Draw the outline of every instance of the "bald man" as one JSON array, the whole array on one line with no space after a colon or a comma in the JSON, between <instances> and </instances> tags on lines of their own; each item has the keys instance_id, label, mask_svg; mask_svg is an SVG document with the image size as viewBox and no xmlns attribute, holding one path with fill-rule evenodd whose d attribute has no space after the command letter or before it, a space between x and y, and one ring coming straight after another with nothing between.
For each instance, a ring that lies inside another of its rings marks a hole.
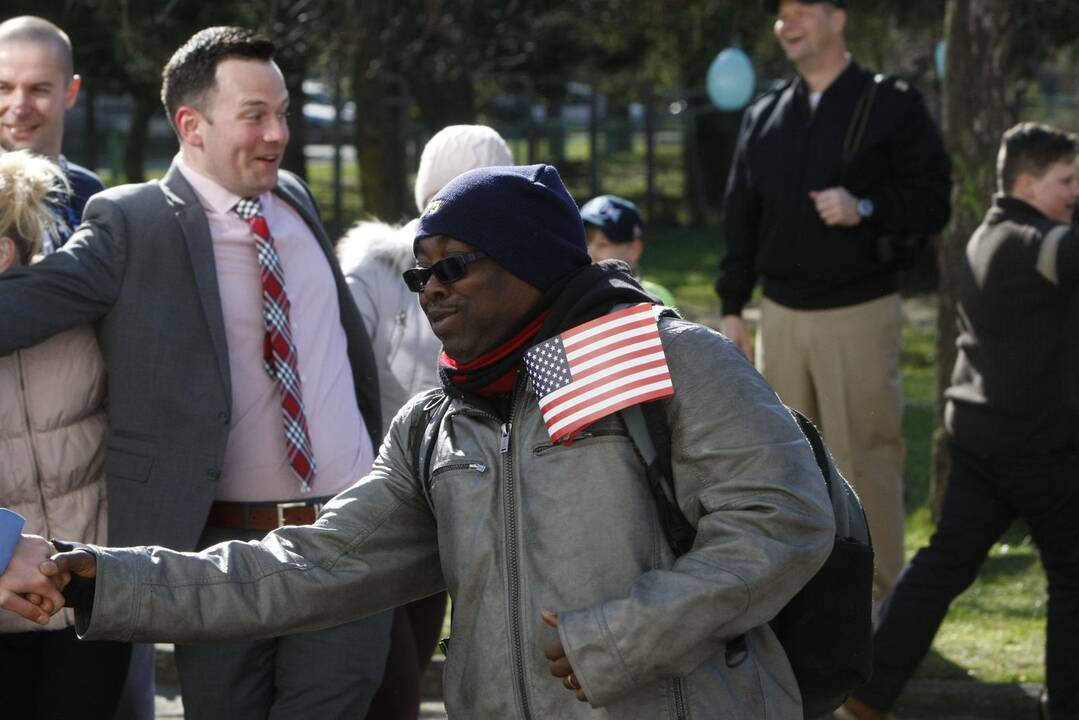
<instances>
[{"instance_id":1,"label":"bald man","mask_svg":"<svg viewBox=\"0 0 1079 720\"><path fill-rule=\"evenodd\" d=\"M65 243L81 220L82 212L89 197L104 188L99 178L91 171L67 160L61 153L65 114L76 102L82 79L74 72L72 45L67 34L51 22L34 16L21 16L0 23L0 148L7 150L27 150L49 158L61 166L70 186L70 193L54 199L53 206L60 223L56 233L44 238L42 250L45 255L53 252Z\"/></svg>"}]
</instances>

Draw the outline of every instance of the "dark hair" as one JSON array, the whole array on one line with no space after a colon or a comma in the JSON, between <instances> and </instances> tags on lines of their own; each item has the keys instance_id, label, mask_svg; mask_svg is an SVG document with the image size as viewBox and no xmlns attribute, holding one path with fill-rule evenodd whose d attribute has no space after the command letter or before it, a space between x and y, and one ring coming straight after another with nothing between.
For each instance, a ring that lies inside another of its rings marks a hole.
<instances>
[{"instance_id":1,"label":"dark hair","mask_svg":"<svg viewBox=\"0 0 1079 720\"><path fill-rule=\"evenodd\" d=\"M276 48L270 40L248 29L229 26L218 26L204 29L195 34L174 53L163 70L161 97L170 123L176 130L175 115L181 105L189 105L197 107L204 102L207 94L214 87L216 67L222 60L233 57L271 61Z\"/></svg>"},{"instance_id":2,"label":"dark hair","mask_svg":"<svg viewBox=\"0 0 1079 720\"><path fill-rule=\"evenodd\" d=\"M1077 137L1048 125L1030 122L1025 122L1012 127L1003 134L997 160L997 176L998 190L1003 193L1010 194L1019 175L1026 173L1040 178L1053 164L1076 157L1077 151Z\"/></svg>"}]
</instances>

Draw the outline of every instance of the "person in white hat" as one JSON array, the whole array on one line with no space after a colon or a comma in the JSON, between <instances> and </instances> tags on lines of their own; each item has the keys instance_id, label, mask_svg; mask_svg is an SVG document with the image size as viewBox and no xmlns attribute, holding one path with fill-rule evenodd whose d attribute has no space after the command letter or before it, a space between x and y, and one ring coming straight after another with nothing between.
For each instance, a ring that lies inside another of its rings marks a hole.
<instances>
[{"instance_id":1,"label":"person in white hat","mask_svg":"<svg viewBox=\"0 0 1079 720\"><path fill-rule=\"evenodd\" d=\"M378 371L383 427L388 427L395 414L413 395L438 386L437 360L441 347L421 309L418 299L401 281L401 273L414 266L413 242L417 219L399 227L376 221L362 221L349 229L337 249L345 277L373 343ZM391 645L382 684L368 711L368 717L392 720L412 720L418 717L423 674L442 629L446 603L445 592L396 608L391 633ZM450 125L437 132L423 148L414 188L417 210L422 212L432 197L459 174L480 167L514 164L512 154L504 139L494 129L483 125Z\"/></svg>"}]
</instances>

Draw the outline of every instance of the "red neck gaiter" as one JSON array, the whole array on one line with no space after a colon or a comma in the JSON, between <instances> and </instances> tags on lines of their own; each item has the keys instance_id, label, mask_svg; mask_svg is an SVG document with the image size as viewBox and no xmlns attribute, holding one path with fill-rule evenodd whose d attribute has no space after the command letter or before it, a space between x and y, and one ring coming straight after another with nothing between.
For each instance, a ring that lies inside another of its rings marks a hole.
<instances>
[{"instance_id":1,"label":"red neck gaiter","mask_svg":"<svg viewBox=\"0 0 1079 720\"><path fill-rule=\"evenodd\" d=\"M442 351L438 362L445 377L458 388L480 396L487 397L510 392L523 365L521 360L524 350L537 333L550 312L545 310L511 338L490 351L468 363L459 363Z\"/></svg>"}]
</instances>

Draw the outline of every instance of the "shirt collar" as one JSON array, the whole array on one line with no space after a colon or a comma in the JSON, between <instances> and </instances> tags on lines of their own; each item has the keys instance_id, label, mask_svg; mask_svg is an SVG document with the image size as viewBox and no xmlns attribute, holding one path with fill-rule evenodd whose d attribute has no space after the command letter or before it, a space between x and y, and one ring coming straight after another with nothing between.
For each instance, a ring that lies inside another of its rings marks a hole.
<instances>
[{"instance_id":1,"label":"shirt collar","mask_svg":"<svg viewBox=\"0 0 1079 720\"><path fill-rule=\"evenodd\" d=\"M999 213L1024 214L1033 218L1044 220L1050 219L1034 206L1027 202L1015 196L998 193L993 198L994 210Z\"/></svg>"},{"instance_id":2,"label":"shirt collar","mask_svg":"<svg viewBox=\"0 0 1079 720\"><path fill-rule=\"evenodd\" d=\"M178 153L174 159L174 163L194 191L200 203L206 210L222 214L228 214L242 197L225 188L211 178L192 167L183 160L182 153ZM263 193L258 196L264 209L270 198L271 193Z\"/></svg>"},{"instance_id":3,"label":"shirt collar","mask_svg":"<svg viewBox=\"0 0 1079 720\"><path fill-rule=\"evenodd\" d=\"M830 84L821 91L821 99L840 93L847 92L847 86L851 86L856 82L856 78L862 73L862 69L848 54L846 65ZM810 92L808 84L802 76L796 74L795 78L794 89L796 93L808 99Z\"/></svg>"}]
</instances>

